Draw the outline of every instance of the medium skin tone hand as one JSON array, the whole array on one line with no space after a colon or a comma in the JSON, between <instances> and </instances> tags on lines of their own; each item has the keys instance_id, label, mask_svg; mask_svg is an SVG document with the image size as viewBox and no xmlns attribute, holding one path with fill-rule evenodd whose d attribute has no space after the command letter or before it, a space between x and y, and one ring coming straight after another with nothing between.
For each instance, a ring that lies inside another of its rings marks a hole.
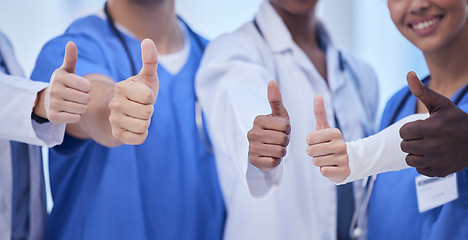
<instances>
[{"instance_id":1,"label":"medium skin tone hand","mask_svg":"<svg viewBox=\"0 0 468 240\"><path fill-rule=\"evenodd\" d=\"M343 182L350 174L350 170L346 144L339 129L335 128L331 128L327 120L323 99L321 95L317 95L314 99L314 112L316 119L316 131L311 132L306 139L308 145L307 152L309 156L313 157L313 162L315 166L320 167L321 174L335 183Z\"/></svg>"},{"instance_id":2,"label":"medium skin tone hand","mask_svg":"<svg viewBox=\"0 0 468 240\"><path fill-rule=\"evenodd\" d=\"M288 112L283 105L281 95L278 84L272 80L268 85L268 101L269 101L272 113L268 115L260 115L255 118L252 129L248 132L247 136L249 143L249 160L251 164L260 169L266 171L274 170L281 162L282 158L286 155L286 148L289 142L289 135L291 130Z\"/></svg>"},{"instance_id":3,"label":"medium skin tone hand","mask_svg":"<svg viewBox=\"0 0 468 240\"><path fill-rule=\"evenodd\" d=\"M81 116L87 112L90 99L89 93L91 89L91 83L88 79L75 75L75 67L78 55L76 45L71 41L67 43L63 62L62 66L54 71L50 80L50 85L39 93L39 99L34 111L39 116L49 119L49 121L55 124L68 123L75 123L81 120Z\"/></svg>"},{"instance_id":4,"label":"medium skin tone hand","mask_svg":"<svg viewBox=\"0 0 468 240\"><path fill-rule=\"evenodd\" d=\"M158 60L156 47L152 40L146 39L141 42L142 60L143 66L138 75L129 78L116 84L114 88L114 94L109 104L110 111L109 120L111 124L112 132L113 136L126 144L137 145L144 142L148 134L148 130L153 112L155 102L157 98L159 88L159 84L157 72Z\"/></svg>"},{"instance_id":5,"label":"medium skin tone hand","mask_svg":"<svg viewBox=\"0 0 468 240\"><path fill-rule=\"evenodd\" d=\"M430 114L429 118L405 124L400 130L400 135L403 140L401 144L401 149L408 154L406 160L408 165L416 168L419 173L431 177L443 177L456 172L462 171L468 167L468 115L454 104L447 98L433 91L422 84L413 71L407 74L407 80L411 91L415 97L425 105Z\"/></svg>"}]
</instances>

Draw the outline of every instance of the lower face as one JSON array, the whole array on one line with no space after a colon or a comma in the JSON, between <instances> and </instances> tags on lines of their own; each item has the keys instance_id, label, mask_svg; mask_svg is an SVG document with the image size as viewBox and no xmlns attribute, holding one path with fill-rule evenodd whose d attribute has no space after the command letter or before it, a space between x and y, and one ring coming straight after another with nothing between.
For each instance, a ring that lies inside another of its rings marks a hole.
<instances>
[{"instance_id":1,"label":"lower face","mask_svg":"<svg viewBox=\"0 0 468 240\"><path fill-rule=\"evenodd\" d=\"M298 16L309 15L315 11L316 3L317 5L318 0L270 0L270 3L278 10L283 11L289 14Z\"/></svg>"},{"instance_id":2,"label":"lower face","mask_svg":"<svg viewBox=\"0 0 468 240\"><path fill-rule=\"evenodd\" d=\"M455 39L461 35L468 35L468 27L467 23L468 15L468 0L389 0L388 5L392 19L398 29L407 39L424 52L435 51L448 45Z\"/></svg>"}]
</instances>

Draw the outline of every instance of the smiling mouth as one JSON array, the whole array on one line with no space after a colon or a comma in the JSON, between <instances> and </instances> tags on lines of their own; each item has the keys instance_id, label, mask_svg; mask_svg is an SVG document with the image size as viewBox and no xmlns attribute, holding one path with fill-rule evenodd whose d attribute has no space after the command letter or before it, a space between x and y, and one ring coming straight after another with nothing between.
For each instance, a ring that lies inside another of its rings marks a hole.
<instances>
[{"instance_id":1,"label":"smiling mouth","mask_svg":"<svg viewBox=\"0 0 468 240\"><path fill-rule=\"evenodd\" d=\"M416 20L409 23L408 26L413 29L417 31L423 31L430 28L434 27L436 24L440 22L443 17L443 15L439 15L435 16L432 16L432 17L420 20Z\"/></svg>"}]
</instances>

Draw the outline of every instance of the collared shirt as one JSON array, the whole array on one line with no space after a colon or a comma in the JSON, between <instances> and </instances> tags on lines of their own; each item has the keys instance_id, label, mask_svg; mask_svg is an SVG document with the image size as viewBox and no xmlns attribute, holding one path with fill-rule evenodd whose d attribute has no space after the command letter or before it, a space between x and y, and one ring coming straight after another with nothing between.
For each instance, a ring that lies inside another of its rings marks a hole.
<instances>
[{"instance_id":1,"label":"collared shirt","mask_svg":"<svg viewBox=\"0 0 468 240\"><path fill-rule=\"evenodd\" d=\"M354 109L354 96L350 96L350 80L344 77L339 66L339 52L327 35L322 25L318 31L326 47L328 86L306 55L294 42L286 26L268 1L265 1L255 18L264 37L262 37L251 22L246 24L233 33L223 35L211 42L206 51L197 76L196 85L197 94L208 122L208 127L214 147L221 184L228 213L224 239L336 239L336 186L322 176L306 152L306 135L315 129L315 118L313 112L313 99L316 94L323 94L329 121L334 125L335 111L345 137L350 140L363 137L363 129ZM272 80L278 81L283 99L283 103L289 114L292 128L290 142L282 164L271 174L260 171L248 164L248 147L247 132L251 129L255 116L272 113L266 96L268 82ZM369 66L360 62L347 54L343 54L346 61L353 69L361 86L365 86L364 102L375 116L377 108L378 88L375 75ZM266 198L256 200L253 196Z\"/></svg>"}]
</instances>

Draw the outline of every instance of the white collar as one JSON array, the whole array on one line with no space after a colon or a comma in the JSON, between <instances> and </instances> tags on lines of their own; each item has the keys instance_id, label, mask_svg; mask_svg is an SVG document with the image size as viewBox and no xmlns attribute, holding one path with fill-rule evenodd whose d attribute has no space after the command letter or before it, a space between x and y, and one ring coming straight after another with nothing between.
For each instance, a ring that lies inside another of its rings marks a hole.
<instances>
[{"instance_id":1,"label":"white collar","mask_svg":"<svg viewBox=\"0 0 468 240\"><path fill-rule=\"evenodd\" d=\"M260 9L255 18L262 33L265 40L273 52L280 52L292 49L294 45L296 45L287 27L279 15L268 0L266 0L261 4ZM326 48L334 45L331 38L322 22L318 21L317 26L317 33L320 39L326 46Z\"/></svg>"}]
</instances>

